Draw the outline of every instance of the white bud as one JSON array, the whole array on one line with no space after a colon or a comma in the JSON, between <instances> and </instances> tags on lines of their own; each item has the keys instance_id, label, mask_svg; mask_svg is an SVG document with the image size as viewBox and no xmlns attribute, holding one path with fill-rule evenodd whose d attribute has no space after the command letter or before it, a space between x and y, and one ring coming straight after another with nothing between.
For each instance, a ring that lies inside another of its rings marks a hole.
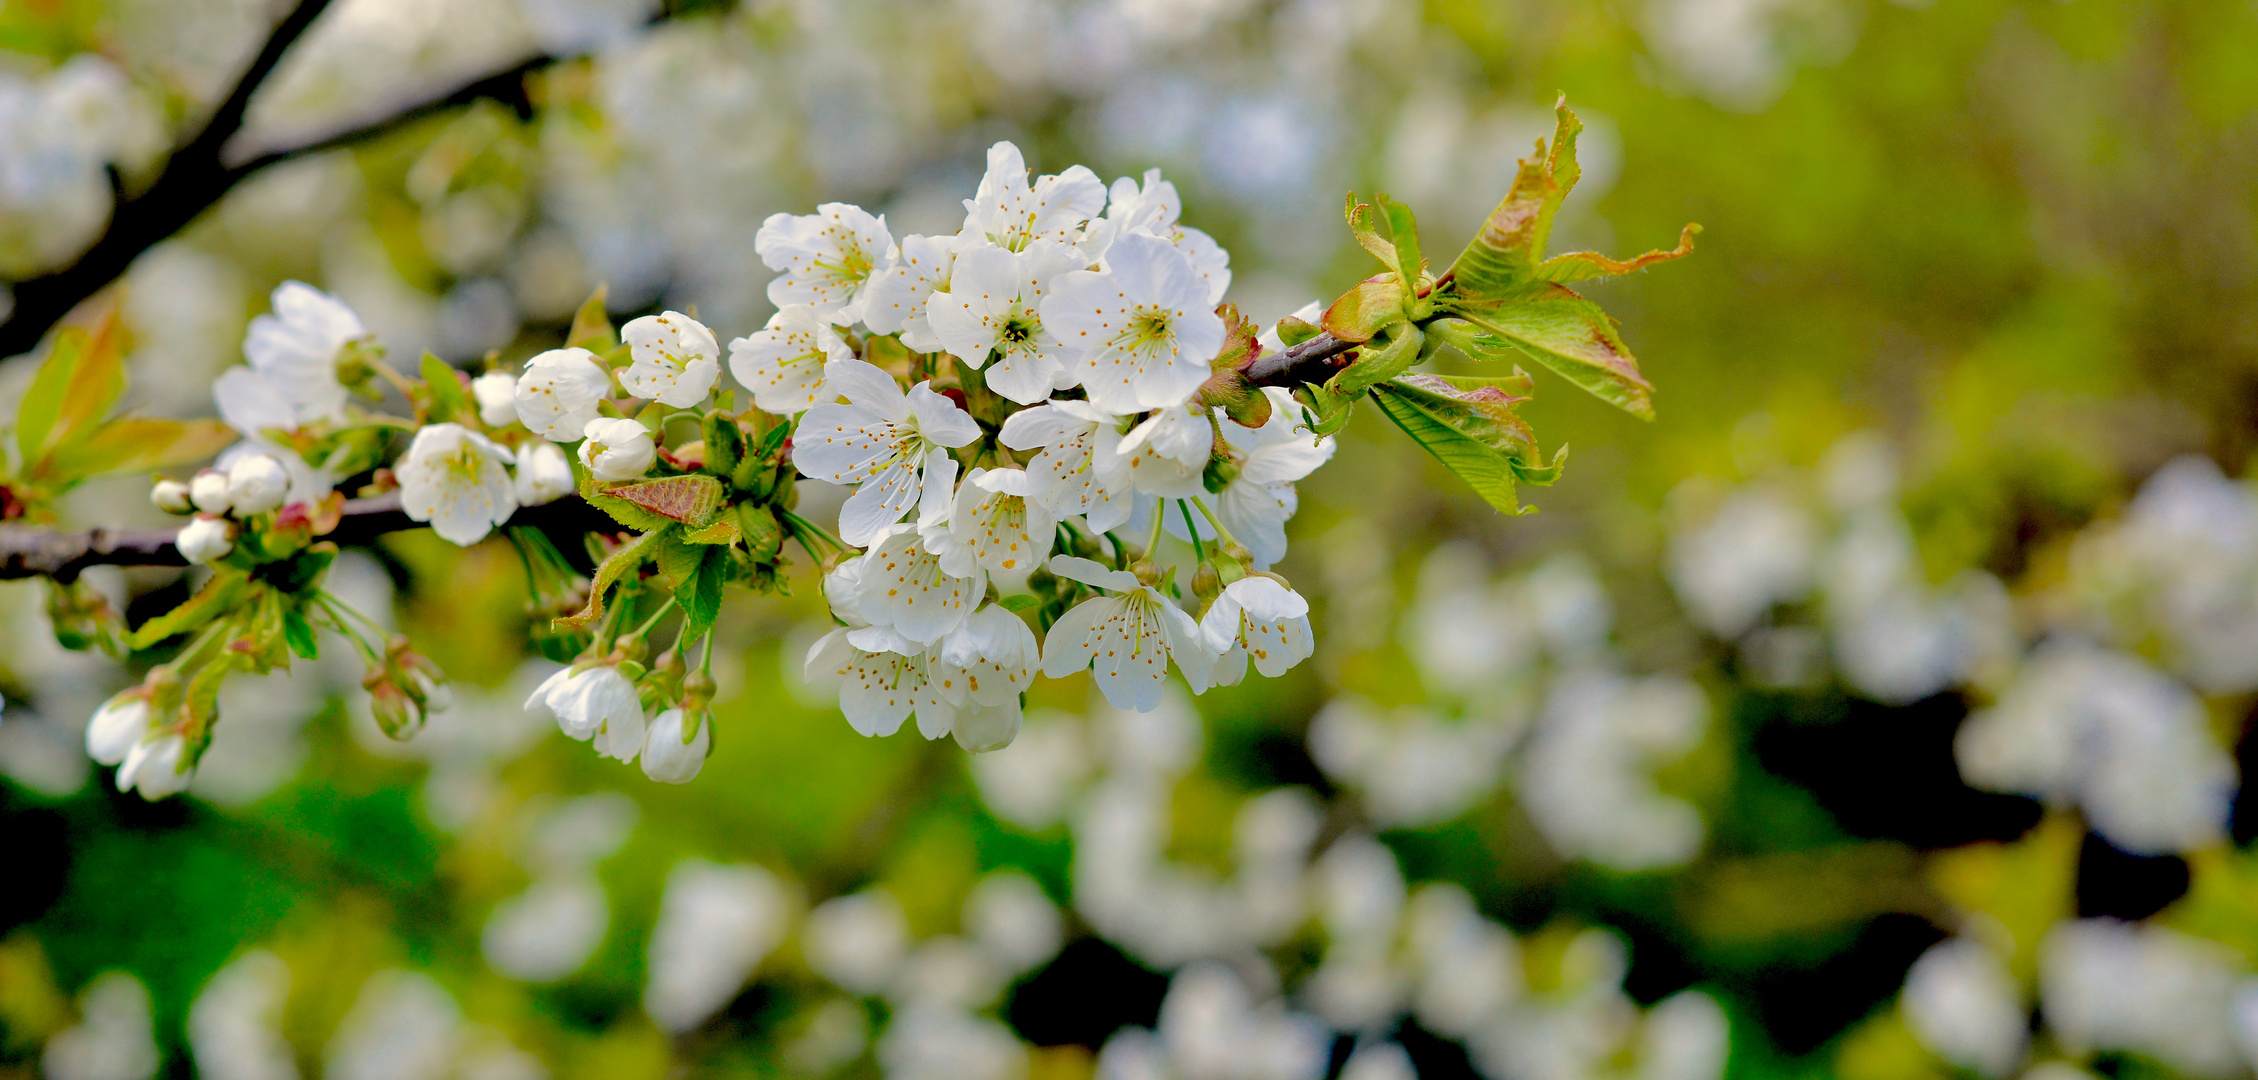
<instances>
[{"instance_id":1,"label":"white bud","mask_svg":"<svg viewBox=\"0 0 2258 1080\"><path fill-rule=\"evenodd\" d=\"M506 372L491 372L473 379L470 388L479 408L480 419L489 427L498 428L517 422L518 416L515 400L517 378Z\"/></svg>"},{"instance_id":2,"label":"white bud","mask_svg":"<svg viewBox=\"0 0 2258 1080\"><path fill-rule=\"evenodd\" d=\"M194 763L189 761L187 741L181 733L175 732L138 742L134 745L116 774L117 789L122 791L138 789L144 799L154 801L184 790L193 778Z\"/></svg>"},{"instance_id":3,"label":"white bud","mask_svg":"<svg viewBox=\"0 0 2258 1080\"><path fill-rule=\"evenodd\" d=\"M114 696L98 709L88 724L85 735L88 756L100 764L117 765L124 761L134 746L148 733L151 709L146 695L138 686Z\"/></svg>"},{"instance_id":4,"label":"white bud","mask_svg":"<svg viewBox=\"0 0 2258 1080\"><path fill-rule=\"evenodd\" d=\"M175 543L182 556L192 563L209 563L227 555L232 550L233 526L222 517L200 516L179 531Z\"/></svg>"},{"instance_id":5,"label":"white bud","mask_svg":"<svg viewBox=\"0 0 2258 1080\"><path fill-rule=\"evenodd\" d=\"M291 481L287 469L273 457L265 454L254 454L237 459L228 472L229 493L228 499L232 509L238 516L246 517L278 509L286 499Z\"/></svg>"},{"instance_id":6,"label":"white bud","mask_svg":"<svg viewBox=\"0 0 2258 1080\"><path fill-rule=\"evenodd\" d=\"M229 478L226 473L212 468L198 472L190 483L190 501L196 509L208 514L226 514L231 507Z\"/></svg>"},{"instance_id":7,"label":"white bud","mask_svg":"<svg viewBox=\"0 0 2258 1080\"><path fill-rule=\"evenodd\" d=\"M700 724L692 740L686 744L683 739L684 709L673 708L659 714L648 727L642 751L642 768L648 777L657 782L677 784L687 783L698 775L710 750L710 731L712 720L710 714Z\"/></svg>"},{"instance_id":8,"label":"white bud","mask_svg":"<svg viewBox=\"0 0 2258 1080\"><path fill-rule=\"evenodd\" d=\"M166 513L184 515L193 511L190 484L176 480L166 479L155 482L150 493L151 502Z\"/></svg>"},{"instance_id":9,"label":"white bud","mask_svg":"<svg viewBox=\"0 0 2258 1080\"><path fill-rule=\"evenodd\" d=\"M599 418L588 422L584 429L584 441L579 450L580 459L598 481L623 481L641 478L648 470L655 459L655 445L648 430L634 420Z\"/></svg>"},{"instance_id":10,"label":"white bud","mask_svg":"<svg viewBox=\"0 0 2258 1080\"><path fill-rule=\"evenodd\" d=\"M575 483L569 462L561 448L551 442L536 442L520 450L515 479L517 500L521 506L536 506L550 502L574 491Z\"/></svg>"}]
</instances>

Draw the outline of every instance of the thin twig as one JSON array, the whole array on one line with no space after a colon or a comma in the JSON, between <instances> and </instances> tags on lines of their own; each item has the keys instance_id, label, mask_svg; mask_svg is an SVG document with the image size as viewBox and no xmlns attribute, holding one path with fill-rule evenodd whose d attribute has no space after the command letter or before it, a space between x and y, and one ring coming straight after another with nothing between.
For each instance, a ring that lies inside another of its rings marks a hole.
<instances>
[{"instance_id":1,"label":"thin twig","mask_svg":"<svg viewBox=\"0 0 2258 1080\"><path fill-rule=\"evenodd\" d=\"M102 565L176 567L188 565L173 543L179 529L143 530L92 529L82 532L62 532L36 527L0 526L0 580L46 577L65 582L73 581L88 567ZM403 512L397 492L345 502L340 525L324 538L345 546L366 546L382 535L428 527ZM592 531L616 531L619 527L606 516L575 495L542 506L520 508L504 527L522 526L574 534Z\"/></svg>"},{"instance_id":2,"label":"thin twig","mask_svg":"<svg viewBox=\"0 0 2258 1080\"><path fill-rule=\"evenodd\" d=\"M1359 343L1340 340L1327 332L1278 352L1262 355L1248 362L1239 369L1243 377L1252 385L1288 387L1309 384L1322 384L1354 359L1349 353L1357 348Z\"/></svg>"}]
</instances>

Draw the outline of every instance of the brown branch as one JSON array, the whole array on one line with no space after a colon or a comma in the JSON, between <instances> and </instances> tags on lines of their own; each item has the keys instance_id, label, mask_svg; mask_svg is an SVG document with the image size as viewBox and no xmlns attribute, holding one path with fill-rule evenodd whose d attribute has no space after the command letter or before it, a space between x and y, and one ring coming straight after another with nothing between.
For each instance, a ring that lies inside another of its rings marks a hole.
<instances>
[{"instance_id":1,"label":"brown branch","mask_svg":"<svg viewBox=\"0 0 2258 1080\"><path fill-rule=\"evenodd\" d=\"M23 526L0 526L0 581L41 577L69 583L91 565L177 567L188 565L173 543L179 529L125 530L99 528L73 533ZM407 516L396 492L346 502L339 526L324 538L345 546L366 546L382 535L428 527ZM575 495L540 506L520 508L505 527L529 526L547 531L578 533L619 529L609 518Z\"/></svg>"},{"instance_id":2,"label":"brown branch","mask_svg":"<svg viewBox=\"0 0 2258 1080\"><path fill-rule=\"evenodd\" d=\"M280 23L203 128L171 154L158 178L136 197L117 199L106 231L70 266L11 285L13 308L0 323L0 358L29 352L75 307L123 275L141 253L179 232L249 177L271 166L320 152L351 146L395 131L423 119L481 100L497 100L525 118L533 109L524 84L529 75L571 57L542 54L387 115L295 146L269 150L231 164L223 151L241 130L250 102L288 50L333 0L301 0ZM653 22L671 17L662 11Z\"/></svg>"},{"instance_id":3,"label":"brown branch","mask_svg":"<svg viewBox=\"0 0 2258 1080\"><path fill-rule=\"evenodd\" d=\"M1355 359L1351 354L1360 343L1344 341L1325 332L1316 337L1274 353L1262 355L1241 366L1240 373L1251 385L1287 387L1309 384L1322 384Z\"/></svg>"}]
</instances>

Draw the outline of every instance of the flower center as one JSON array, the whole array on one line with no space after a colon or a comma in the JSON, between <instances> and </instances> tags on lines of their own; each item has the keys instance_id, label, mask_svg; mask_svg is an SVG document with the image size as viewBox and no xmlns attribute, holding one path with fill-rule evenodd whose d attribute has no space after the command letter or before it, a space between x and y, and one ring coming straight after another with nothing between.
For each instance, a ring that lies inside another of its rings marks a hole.
<instances>
[{"instance_id":1,"label":"flower center","mask_svg":"<svg viewBox=\"0 0 2258 1080\"><path fill-rule=\"evenodd\" d=\"M1115 343L1117 347L1132 353L1151 353L1161 351L1173 341L1173 313L1167 309L1152 305L1140 305L1130 317Z\"/></svg>"}]
</instances>

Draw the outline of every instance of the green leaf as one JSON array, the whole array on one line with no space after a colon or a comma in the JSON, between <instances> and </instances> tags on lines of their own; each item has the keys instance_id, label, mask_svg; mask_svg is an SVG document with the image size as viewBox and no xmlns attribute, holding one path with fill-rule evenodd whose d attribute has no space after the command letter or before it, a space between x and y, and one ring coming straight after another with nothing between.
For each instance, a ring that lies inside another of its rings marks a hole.
<instances>
[{"instance_id":1,"label":"green leaf","mask_svg":"<svg viewBox=\"0 0 2258 1080\"><path fill-rule=\"evenodd\" d=\"M421 359L420 374L430 398L427 419L430 423L459 422L477 417L478 411L452 366L427 350Z\"/></svg>"},{"instance_id":2,"label":"green leaf","mask_svg":"<svg viewBox=\"0 0 2258 1080\"><path fill-rule=\"evenodd\" d=\"M607 287L600 283L591 295L577 311L566 340L566 346L584 348L599 353L606 352L617 343L606 309Z\"/></svg>"},{"instance_id":3,"label":"green leaf","mask_svg":"<svg viewBox=\"0 0 2258 1080\"><path fill-rule=\"evenodd\" d=\"M707 552L707 546L691 544L684 539L680 528L666 531L654 552L658 572L679 587L689 581L701 564Z\"/></svg>"},{"instance_id":4,"label":"green leaf","mask_svg":"<svg viewBox=\"0 0 2258 1080\"><path fill-rule=\"evenodd\" d=\"M588 600L582 610L574 615L553 620L568 627L583 628L593 625L604 616L604 595L620 578L654 556L678 526L668 523L665 527L641 535L606 558L598 567L590 583Z\"/></svg>"},{"instance_id":5,"label":"green leaf","mask_svg":"<svg viewBox=\"0 0 2258 1080\"><path fill-rule=\"evenodd\" d=\"M1643 419L1653 419L1652 385L1644 378L1611 318L1597 305L1560 285L1542 284L1533 294L1480 305L1453 303L1448 310L1503 341L1483 341L1483 335L1474 335L1465 347L1476 360L1496 360L1512 355L1498 345L1507 344L1595 395Z\"/></svg>"},{"instance_id":6,"label":"green leaf","mask_svg":"<svg viewBox=\"0 0 2258 1080\"><path fill-rule=\"evenodd\" d=\"M1518 371L1515 376L1495 379L1457 378L1410 374L1372 388L1371 395L1390 419L1499 511L1523 514L1515 495L1516 481L1544 486L1557 478L1562 461L1543 463L1528 425L1512 410L1528 397L1529 379Z\"/></svg>"},{"instance_id":7,"label":"green leaf","mask_svg":"<svg viewBox=\"0 0 2258 1080\"><path fill-rule=\"evenodd\" d=\"M647 512L669 520L696 526L702 525L711 519L722 500L723 488L721 481L711 475L693 474L627 484L607 489L605 495L630 503Z\"/></svg>"},{"instance_id":8,"label":"green leaf","mask_svg":"<svg viewBox=\"0 0 2258 1080\"><path fill-rule=\"evenodd\" d=\"M89 336L81 327L65 327L57 333L46 358L41 364L20 402L17 423L17 439L21 459L27 466L42 457L49 434L53 431L59 418L67 389L89 343Z\"/></svg>"},{"instance_id":9,"label":"green leaf","mask_svg":"<svg viewBox=\"0 0 2258 1080\"><path fill-rule=\"evenodd\" d=\"M712 627L718 616L729 565L727 549L715 547L692 548L703 553L702 561L692 574L677 586L674 594L685 615L684 640L690 640Z\"/></svg>"},{"instance_id":10,"label":"green leaf","mask_svg":"<svg viewBox=\"0 0 2258 1080\"><path fill-rule=\"evenodd\" d=\"M300 610L294 609L285 612L283 620L283 633L285 640L292 652L304 659L317 659L318 648L313 628Z\"/></svg>"},{"instance_id":11,"label":"green leaf","mask_svg":"<svg viewBox=\"0 0 2258 1080\"><path fill-rule=\"evenodd\" d=\"M727 546L737 544L743 536L736 520L730 516L722 516L705 526L685 534L684 539L690 544Z\"/></svg>"},{"instance_id":12,"label":"green leaf","mask_svg":"<svg viewBox=\"0 0 2258 1080\"><path fill-rule=\"evenodd\" d=\"M1319 336L1324 330L1291 314L1280 319L1276 326L1280 341L1287 347L1292 347Z\"/></svg>"},{"instance_id":13,"label":"green leaf","mask_svg":"<svg viewBox=\"0 0 2258 1080\"><path fill-rule=\"evenodd\" d=\"M59 447L32 470L39 478L68 482L107 472L148 470L204 459L233 443L240 437L221 422L206 420L191 421L130 417L102 424L85 437Z\"/></svg>"},{"instance_id":14,"label":"green leaf","mask_svg":"<svg viewBox=\"0 0 2258 1080\"><path fill-rule=\"evenodd\" d=\"M1038 598L1030 595L1016 594L1001 597L995 602L1006 610L1015 613L1021 613L1039 606L1043 602Z\"/></svg>"},{"instance_id":15,"label":"green leaf","mask_svg":"<svg viewBox=\"0 0 2258 1080\"><path fill-rule=\"evenodd\" d=\"M1337 395L1323 386L1305 384L1294 388L1294 396L1310 410L1312 423L1308 426L1313 435L1320 437L1336 433L1344 427L1352 414L1356 398Z\"/></svg>"},{"instance_id":16,"label":"green leaf","mask_svg":"<svg viewBox=\"0 0 2258 1080\"><path fill-rule=\"evenodd\" d=\"M1341 340L1356 342L1368 341L1387 327L1403 320L1405 291L1397 274L1392 271L1367 279L1340 296L1325 312L1322 322L1325 329Z\"/></svg>"},{"instance_id":17,"label":"green leaf","mask_svg":"<svg viewBox=\"0 0 2258 1080\"><path fill-rule=\"evenodd\" d=\"M1553 219L1566 195L1581 176L1576 156L1576 139L1583 127L1561 97L1556 103L1556 127L1549 154L1541 138L1532 156L1521 160L1512 187L1444 277L1453 281L1460 295L1477 298L1493 298L1509 294L1535 280Z\"/></svg>"},{"instance_id":18,"label":"green leaf","mask_svg":"<svg viewBox=\"0 0 2258 1080\"><path fill-rule=\"evenodd\" d=\"M1414 217L1409 207L1404 204L1390 200L1386 195L1377 196L1380 218L1396 256L1394 264L1401 278L1407 296L1419 290L1424 268Z\"/></svg>"},{"instance_id":19,"label":"green leaf","mask_svg":"<svg viewBox=\"0 0 2258 1080\"><path fill-rule=\"evenodd\" d=\"M1352 401L1366 389L1403 373L1420 358L1424 335L1417 325L1406 323L1393 329L1385 344L1377 349L1367 348L1361 352L1358 359L1336 373L1325 388L1338 396Z\"/></svg>"},{"instance_id":20,"label":"green leaf","mask_svg":"<svg viewBox=\"0 0 2258 1080\"><path fill-rule=\"evenodd\" d=\"M147 648L176 635L197 630L233 608L250 582L247 573L234 567L221 567L198 592L172 610L147 621L127 636L127 646L136 651Z\"/></svg>"},{"instance_id":21,"label":"green leaf","mask_svg":"<svg viewBox=\"0 0 2258 1080\"><path fill-rule=\"evenodd\" d=\"M702 437L704 445L704 463L702 471L717 477L729 477L744 458L745 441L743 432L735 420L720 410L707 414L702 423Z\"/></svg>"},{"instance_id":22,"label":"green leaf","mask_svg":"<svg viewBox=\"0 0 2258 1080\"><path fill-rule=\"evenodd\" d=\"M1358 244L1383 264L1392 268L1398 265L1397 253L1391 241L1382 235L1375 206L1358 202L1353 191L1347 195L1345 214L1347 223Z\"/></svg>"},{"instance_id":23,"label":"green leaf","mask_svg":"<svg viewBox=\"0 0 2258 1080\"><path fill-rule=\"evenodd\" d=\"M1682 231L1677 248L1665 250L1657 249L1627 260L1616 260L1595 252L1571 252L1547 259L1536 268L1536 275L1547 282L1564 283L1627 274L1653 264L1685 257L1693 252L1693 237L1702 231L1700 225L1688 223Z\"/></svg>"}]
</instances>

